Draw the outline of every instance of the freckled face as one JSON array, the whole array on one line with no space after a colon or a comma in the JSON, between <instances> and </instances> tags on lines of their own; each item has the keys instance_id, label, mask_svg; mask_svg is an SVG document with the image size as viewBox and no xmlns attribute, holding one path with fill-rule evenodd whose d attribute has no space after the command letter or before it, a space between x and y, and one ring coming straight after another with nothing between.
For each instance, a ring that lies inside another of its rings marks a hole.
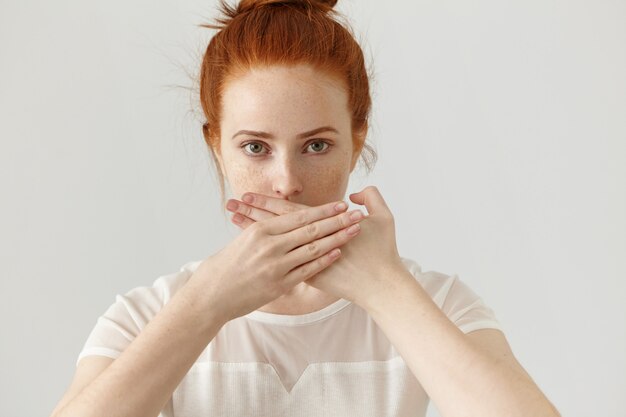
<instances>
[{"instance_id":1,"label":"freckled face","mask_svg":"<svg viewBox=\"0 0 626 417\"><path fill-rule=\"evenodd\" d=\"M350 114L348 110L347 93L338 80L315 72L311 67L302 65L293 67L273 67L254 70L228 83L223 95L223 113L221 129L221 153L217 157L234 197L239 198L246 192L254 192L313 206L344 198L350 174L359 155L353 155ZM338 131L324 130L306 137L297 137L303 133L312 131L322 127L329 127ZM271 137L263 137L249 131L268 133ZM249 132L238 134L242 129Z\"/></svg>"}]
</instances>

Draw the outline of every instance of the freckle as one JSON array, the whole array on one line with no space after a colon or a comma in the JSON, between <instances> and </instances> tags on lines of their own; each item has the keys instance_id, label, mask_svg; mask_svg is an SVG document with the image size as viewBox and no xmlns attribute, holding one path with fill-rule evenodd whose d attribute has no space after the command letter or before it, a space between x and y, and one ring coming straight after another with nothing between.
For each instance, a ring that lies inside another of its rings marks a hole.
<instances>
[{"instance_id":1,"label":"freckle","mask_svg":"<svg viewBox=\"0 0 626 417\"><path fill-rule=\"evenodd\" d=\"M310 186L313 186L321 191L325 189L327 191L336 187L346 180L347 176L346 169L340 166L333 166L331 167L325 167L310 173L308 177Z\"/></svg>"}]
</instances>

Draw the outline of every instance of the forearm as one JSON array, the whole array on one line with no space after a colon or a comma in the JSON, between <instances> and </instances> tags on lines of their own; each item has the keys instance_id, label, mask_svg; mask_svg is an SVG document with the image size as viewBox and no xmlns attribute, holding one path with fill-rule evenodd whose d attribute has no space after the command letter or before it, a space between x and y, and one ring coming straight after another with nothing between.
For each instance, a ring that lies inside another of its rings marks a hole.
<instances>
[{"instance_id":1,"label":"forearm","mask_svg":"<svg viewBox=\"0 0 626 417\"><path fill-rule=\"evenodd\" d=\"M409 272L397 271L399 281L403 283L396 289L381 294L369 300L366 309L393 344L444 417L468 417L472 416L491 417L552 417L560 415L531 379L492 358L488 353L470 343L466 335L451 322Z\"/></svg>"},{"instance_id":2,"label":"forearm","mask_svg":"<svg viewBox=\"0 0 626 417\"><path fill-rule=\"evenodd\" d=\"M224 322L215 309L210 308L204 294L197 288L190 286L191 279L163 308L146 326L143 330L118 358L53 417L102 417L107 416L126 417L157 417L177 386L207 345L211 341L222 326Z\"/></svg>"}]
</instances>

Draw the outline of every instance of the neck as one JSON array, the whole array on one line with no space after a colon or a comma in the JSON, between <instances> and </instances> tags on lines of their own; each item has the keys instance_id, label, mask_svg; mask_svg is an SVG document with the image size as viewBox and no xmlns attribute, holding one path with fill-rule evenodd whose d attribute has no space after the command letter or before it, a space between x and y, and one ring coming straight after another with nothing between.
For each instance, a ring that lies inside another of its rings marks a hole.
<instances>
[{"instance_id":1,"label":"neck","mask_svg":"<svg viewBox=\"0 0 626 417\"><path fill-rule=\"evenodd\" d=\"M293 315L300 315L309 313L320 310L329 305L339 300L338 298L302 282L293 287L291 290L267 304L256 310L274 314Z\"/></svg>"}]
</instances>

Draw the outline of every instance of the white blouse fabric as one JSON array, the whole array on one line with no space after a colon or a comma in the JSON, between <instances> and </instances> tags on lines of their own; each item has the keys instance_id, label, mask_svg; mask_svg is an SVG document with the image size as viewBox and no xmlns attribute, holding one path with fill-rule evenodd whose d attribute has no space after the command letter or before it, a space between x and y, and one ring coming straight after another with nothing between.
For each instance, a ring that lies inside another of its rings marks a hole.
<instances>
[{"instance_id":1,"label":"white blouse fabric","mask_svg":"<svg viewBox=\"0 0 626 417\"><path fill-rule=\"evenodd\" d=\"M347 300L341 299L320 310L302 315L284 315L255 311L226 323L197 359L170 398L159 417L243 416L297 416L310 417L335 416L426 416L429 397L385 335L364 309ZM100 355L116 359L149 322L185 283L202 261L192 261L183 265L178 272L158 277L151 286L136 287L123 295L117 295L115 301L97 321L76 361L88 355ZM434 271L423 272L415 261L402 257L404 264L446 316L464 333L483 328L503 329L493 311L456 275L447 275Z\"/></svg>"}]
</instances>

